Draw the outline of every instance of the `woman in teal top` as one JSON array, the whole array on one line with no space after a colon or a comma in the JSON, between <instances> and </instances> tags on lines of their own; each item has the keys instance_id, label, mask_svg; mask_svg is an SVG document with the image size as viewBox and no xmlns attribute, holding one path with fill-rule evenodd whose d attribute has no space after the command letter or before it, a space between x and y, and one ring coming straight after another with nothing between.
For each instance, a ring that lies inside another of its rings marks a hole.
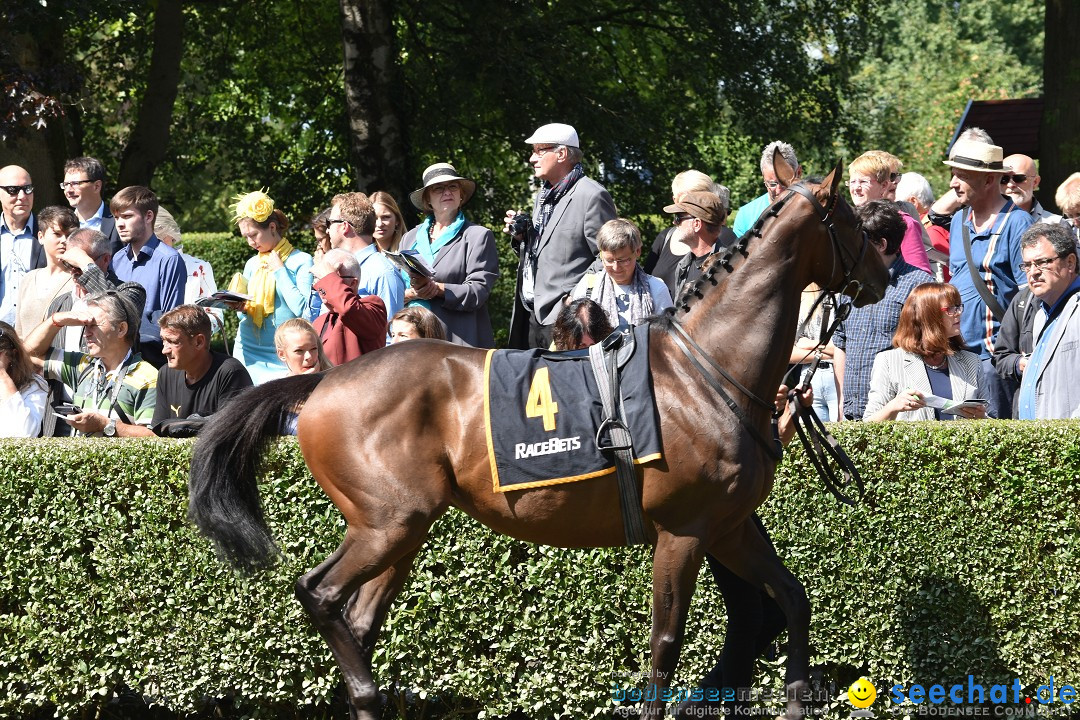
<instances>
[{"instance_id":1,"label":"woman in teal top","mask_svg":"<svg viewBox=\"0 0 1080 720\"><path fill-rule=\"evenodd\" d=\"M235 278L229 289L252 296L249 301L232 305L239 312L240 320L233 355L246 366L255 385L287 374L287 369L278 356L274 341L277 326L293 318L306 316L313 279L310 270L313 263L311 256L294 248L283 236L288 226L288 220L265 193L257 191L238 198L235 218L242 235L258 254L247 261L242 275Z\"/></svg>"}]
</instances>

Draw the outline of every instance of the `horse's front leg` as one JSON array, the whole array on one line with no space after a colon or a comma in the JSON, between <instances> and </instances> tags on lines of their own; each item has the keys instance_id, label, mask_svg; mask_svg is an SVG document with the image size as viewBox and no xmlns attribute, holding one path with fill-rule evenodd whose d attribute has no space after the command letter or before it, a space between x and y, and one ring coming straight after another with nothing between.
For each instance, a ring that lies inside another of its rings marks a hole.
<instances>
[{"instance_id":1,"label":"horse's front leg","mask_svg":"<svg viewBox=\"0 0 1080 720\"><path fill-rule=\"evenodd\" d=\"M767 593L777 602L787 619L788 637L785 687L787 700L785 717L789 720L805 719L810 697L809 670L809 640L810 606L804 587L784 565L755 523L745 522L738 542L725 541L710 549L710 553L736 574Z\"/></svg>"},{"instance_id":2,"label":"horse's front leg","mask_svg":"<svg viewBox=\"0 0 1080 720\"><path fill-rule=\"evenodd\" d=\"M683 536L678 538L662 530L658 535L653 564L653 622L651 638L652 666L650 676L650 697L640 717L652 719L663 718L665 710L664 691L669 688L677 665L684 635L686 621L704 552L699 538Z\"/></svg>"}]
</instances>

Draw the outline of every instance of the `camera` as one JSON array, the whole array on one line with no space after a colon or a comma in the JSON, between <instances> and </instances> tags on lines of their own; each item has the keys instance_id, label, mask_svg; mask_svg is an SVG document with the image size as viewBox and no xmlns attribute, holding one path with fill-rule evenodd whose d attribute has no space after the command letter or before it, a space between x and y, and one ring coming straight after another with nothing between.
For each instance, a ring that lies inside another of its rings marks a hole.
<instances>
[{"instance_id":1,"label":"camera","mask_svg":"<svg viewBox=\"0 0 1080 720\"><path fill-rule=\"evenodd\" d=\"M531 217L523 213L517 213L508 224L512 236L521 236L526 239L533 226Z\"/></svg>"}]
</instances>

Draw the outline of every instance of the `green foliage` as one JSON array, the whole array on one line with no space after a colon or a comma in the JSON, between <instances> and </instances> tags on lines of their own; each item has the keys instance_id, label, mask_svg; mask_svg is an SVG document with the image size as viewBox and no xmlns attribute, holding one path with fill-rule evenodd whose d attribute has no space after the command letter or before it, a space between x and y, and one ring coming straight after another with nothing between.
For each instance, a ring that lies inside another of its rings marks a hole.
<instances>
[{"instance_id":1,"label":"green foliage","mask_svg":"<svg viewBox=\"0 0 1080 720\"><path fill-rule=\"evenodd\" d=\"M341 518L308 475L294 441L285 441L268 457L261 487L263 502L284 555L280 566L253 578L239 578L218 560L185 520L185 480L190 445L182 441L79 440L0 442L0 567L0 716L27 713L47 704L69 717L102 701L120 681L178 713L204 708L207 698L235 697L239 713L260 717L285 717L329 703L339 679L328 652L292 596L293 580L332 551L344 532ZM1080 677L1080 576L1074 565L1079 554L1080 438L1075 423L846 423L834 429L868 481L868 501L854 508L839 505L822 490L801 453L790 450L761 514L781 556L806 585L812 606L812 657L833 697L863 673L881 690L894 684L948 682L971 675L984 684L1018 677L1028 690L1054 676L1060 684ZM609 716L612 678L637 677L647 663L650 601L648 549L565 550L530 545L496 535L455 510L438 522L386 624L375 658L377 677L393 703L415 717L425 701L442 712L505 718L517 709L532 718ZM703 570L676 685L690 685L712 665L723 638L722 603ZM763 685L779 688L783 668L765 663Z\"/></svg>"},{"instance_id":2,"label":"green foliage","mask_svg":"<svg viewBox=\"0 0 1080 720\"><path fill-rule=\"evenodd\" d=\"M851 121L844 151L849 161L869 148L891 151L905 162L905 169L925 175L939 195L947 188L949 174L941 161L968 100L986 100L1038 96L1042 88L1042 29L1044 6L1043 0L1023 0L1007 3L958 3L947 0L913 0L901 3L882 3L871 52L862 60L843 103Z\"/></svg>"}]
</instances>

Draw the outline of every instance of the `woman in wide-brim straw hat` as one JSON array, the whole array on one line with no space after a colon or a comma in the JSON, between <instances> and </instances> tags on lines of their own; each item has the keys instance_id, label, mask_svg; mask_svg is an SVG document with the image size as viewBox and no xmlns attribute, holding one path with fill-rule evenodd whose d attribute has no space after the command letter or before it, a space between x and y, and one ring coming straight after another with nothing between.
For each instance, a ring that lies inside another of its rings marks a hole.
<instances>
[{"instance_id":1,"label":"woman in wide-brim straw hat","mask_svg":"<svg viewBox=\"0 0 1080 720\"><path fill-rule=\"evenodd\" d=\"M494 347L494 337L486 304L498 275L498 253L493 233L488 228L473 224L465 218L462 208L474 194L477 183L464 177L449 163L437 163L424 170L422 186L409 195L413 205L427 214L423 222L404 236L401 242L402 250L415 250L435 272L432 280L412 276L405 294L406 305L421 305L431 310L446 326L448 340L457 344L479 347Z\"/></svg>"},{"instance_id":2,"label":"woman in wide-brim straw hat","mask_svg":"<svg viewBox=\"0 0 1080 720\"><path fill-rule=\"evenodd\" d=\"M249 246L258 253L247 261L242 275L235 276L228 289L250 295L252 300L231 305L241 314L233 355L246 366L255 385L284 375L288 370L278 356L274 340L276 328L291 318L306 317L313 279L310 272L313 262L310 255L294 248L284 237L289 221L264 192L256 191L236 198L234 219Z\"/></svg>"}]
</instances>

